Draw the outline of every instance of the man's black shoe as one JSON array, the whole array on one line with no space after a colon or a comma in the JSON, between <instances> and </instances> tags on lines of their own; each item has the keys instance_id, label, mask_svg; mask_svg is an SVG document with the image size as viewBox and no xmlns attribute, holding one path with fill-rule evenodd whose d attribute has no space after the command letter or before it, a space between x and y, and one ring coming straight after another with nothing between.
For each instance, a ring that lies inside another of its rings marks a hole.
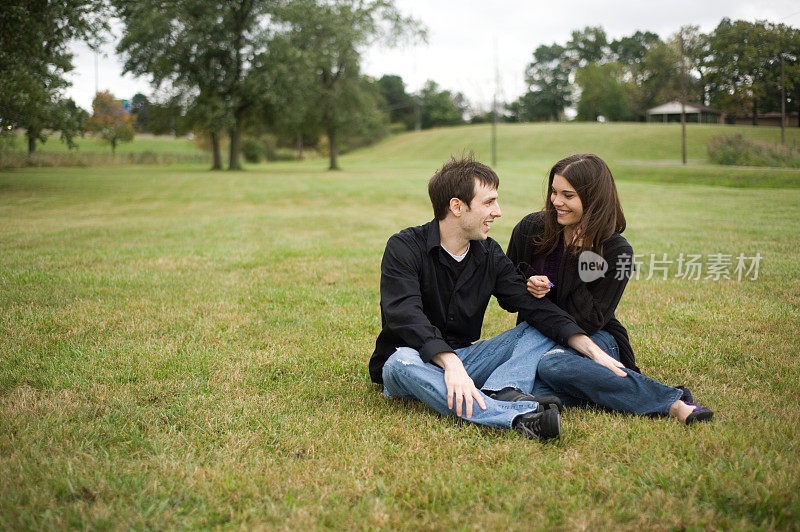
<instances>
[{"instance_id":1,"label":"man's black shoe","mask_svg":"<svg viewBox=\"0 0 800 532\"><path fill-rule=\"evenodd\" d=\"M560 415L557 409L552 408L541 412L533 412L520 415L516 417L513 423L513 428L524 436L529 439L556 439L561 437Z\"/></svg>"},{"instance_id":2,"label":"man's black shoe","mask_svg":"<svg viewBox=\"0 0 800 532\"><path fill-rule=\"evenodd\" d=\"M535 401L539 403L539 412L551 409L556 409L560 412L564 410L560 399L555 396L536 396L525 393L516 388L510 387L497 391L486 394L491 398L502 401Z\"/></svg>"}]
</instances>

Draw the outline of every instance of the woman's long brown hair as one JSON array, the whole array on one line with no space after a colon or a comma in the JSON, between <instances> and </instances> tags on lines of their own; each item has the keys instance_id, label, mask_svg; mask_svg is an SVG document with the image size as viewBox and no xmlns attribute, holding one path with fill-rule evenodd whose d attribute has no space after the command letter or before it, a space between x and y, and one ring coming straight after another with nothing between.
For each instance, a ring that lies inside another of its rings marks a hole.
<instances>
[{"instance_id":1,"label":"woman's long brown hair","mask_svg":"<svg viewBox=\"0 0 800 532\"><path fill-rule=\"evenodd\" d=\"M615 233L622 233L626 227L626 222L612 174L606 163L595 154L577 154L565 158L557 162L550 171L545 205L544 232L535 242L537 253L546 256L555 251L564 229L557 221L557 213L550 199L554 176L559 175L563 176L575 190L581 201L583 208L583 215L576 229L582 240L580 245L566 244L569 251L576 254L588 249L602 255L602 244Z\"/></svg>"}]
</instances>

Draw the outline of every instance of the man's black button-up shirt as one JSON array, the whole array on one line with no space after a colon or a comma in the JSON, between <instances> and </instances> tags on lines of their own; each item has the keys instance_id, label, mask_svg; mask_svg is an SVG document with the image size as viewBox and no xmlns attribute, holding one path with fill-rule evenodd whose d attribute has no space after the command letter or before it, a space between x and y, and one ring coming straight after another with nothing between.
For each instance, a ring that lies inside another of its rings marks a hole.
<instances>
[{"instance_id":1,"label":"man's black button-up shirt","mask_svg":"<svg viewBox=\"0 0 800 532\"><path fill-rule=\"evenodd\" d=\"M494 295L501 307L510 312L517 312L531 325L561 345L567 345L569 336L585 333L571 317L546 298L538 299L528 293L524 278L518 273L497 242L490 238L484 241L472 241L463 268L453 268L451 258L441 246L438 221L434 220L424 225L406 229L392 236L387 243L381 265L381 279L380 283L382 330L377 339L375 350L368 364L372 381L381 384L383 364L398 347L406 346L418 350L424 362L429 362L434 355L467 346L479 339L484 316L490 297Z\"/></svg>"}]
</instances>

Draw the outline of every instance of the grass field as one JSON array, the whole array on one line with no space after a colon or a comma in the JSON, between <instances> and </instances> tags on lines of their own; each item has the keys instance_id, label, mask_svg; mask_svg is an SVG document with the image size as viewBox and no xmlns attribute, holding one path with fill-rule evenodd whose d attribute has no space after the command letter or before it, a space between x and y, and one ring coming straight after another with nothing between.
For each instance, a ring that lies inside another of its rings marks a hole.
<instances>
[{"instance_id":1,"label":"grass field","mask_svg":"<svg viewBox=\"0 0 800 532\"><path fill-rule=\"evenodd\" d=\"M169 136L155 136L144 134L137 134L131 142L119 142L116 149L116 153L130 153L149 152L159 154L194 154L202 151L195 142L184 137L176 138ZM109 144L101 139L90 135L73 139L76 145L75 152L83 154L111 154L111 148ZM45 153L65 153L69 151L67 145L61 141L57 133L48 137L47 142L36 144L36 152ZM18 135L13 144L14 149L18 151L27 151L27 139Z\"/></svg>"},{"instance_id":2,"label":"grass field","mask_svg":"<svg viewBox=\"0 0 800 532\"><path fill-rule=\"evenodd\" d=\"M646 130L612 130L647 146L624 146L597 128L570 124L551 130L538 125L500 128L515 141L499 151L500 201L505 216L495 222L491 235L505 247L515 222L542 204L542 176L554 161L570 151L595 151L613 163L629 225L626 235L638 254L676 259L681 254L762 255L757 279L692 281L670 276L632 280L618 309L644 372L670 384L684 384L717 413L714 422L688 428L675 422L584 409L565 412L563 440L546 444L439 416L417 403L385 400L369 381L365 365L379 330L378 266L386 239L397 230L431 219L425 181L448 154L466 147L488 157L488 127L464 128L390 138L374 148L342 157L343 172L324 172L324 161L251 166L244 172L210 173L202 166L28 169L0 174L0 529L100 528L194 528L499 529L718 528L797 529L800 518L800 440L800 257L798 172L709 169L701 162L685 170L668 162L676 157ZM511 326L515 319L491 303L483 336L493 335ZM573 135L571 145L552 143Z\"/></svg>"}]
</instances>

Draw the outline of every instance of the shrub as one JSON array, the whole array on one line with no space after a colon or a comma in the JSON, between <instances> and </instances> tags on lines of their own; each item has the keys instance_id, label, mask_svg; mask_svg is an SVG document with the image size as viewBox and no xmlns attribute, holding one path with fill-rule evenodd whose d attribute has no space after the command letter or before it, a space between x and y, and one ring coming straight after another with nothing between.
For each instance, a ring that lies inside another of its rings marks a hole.
<instances>
[{"instance_id":1,"label":"shrub","mask_svg":"<svg viewBox=\"0 0 800 532\"><path fill-rule=\"evenodd\" d=\"M713 136L708 142L707 147L710 160L715 164L745 166L763 166L800 168L800 149L795 146L785 146L749 139L740 134Z\"/></svg>"},{"instance_id":2,"label":"shrub","mask_svg":"<svg viewBox=\"0 0 800 532\"><path fill-rule=\"evenodd\" d=\"M263 134L256 136L246 136L242 145L242 152L246 161L252 163L256 163L264 160L269 161L290 160L294 157L286 157L285 153L279 153L278 140L276 136L272 134Z\"/></svg>"},{"instance_id":3,"label":"shrub","mask_svg":"<svg viewBox=\"0 0 800 532\"><path fill-rule=\"evenodd\" d=\"M262 142L258 138L246 137L242 144L242 154L245 160L250 163L257 163L266 158L266 151Z\"/></svg>"}]
</instances>

